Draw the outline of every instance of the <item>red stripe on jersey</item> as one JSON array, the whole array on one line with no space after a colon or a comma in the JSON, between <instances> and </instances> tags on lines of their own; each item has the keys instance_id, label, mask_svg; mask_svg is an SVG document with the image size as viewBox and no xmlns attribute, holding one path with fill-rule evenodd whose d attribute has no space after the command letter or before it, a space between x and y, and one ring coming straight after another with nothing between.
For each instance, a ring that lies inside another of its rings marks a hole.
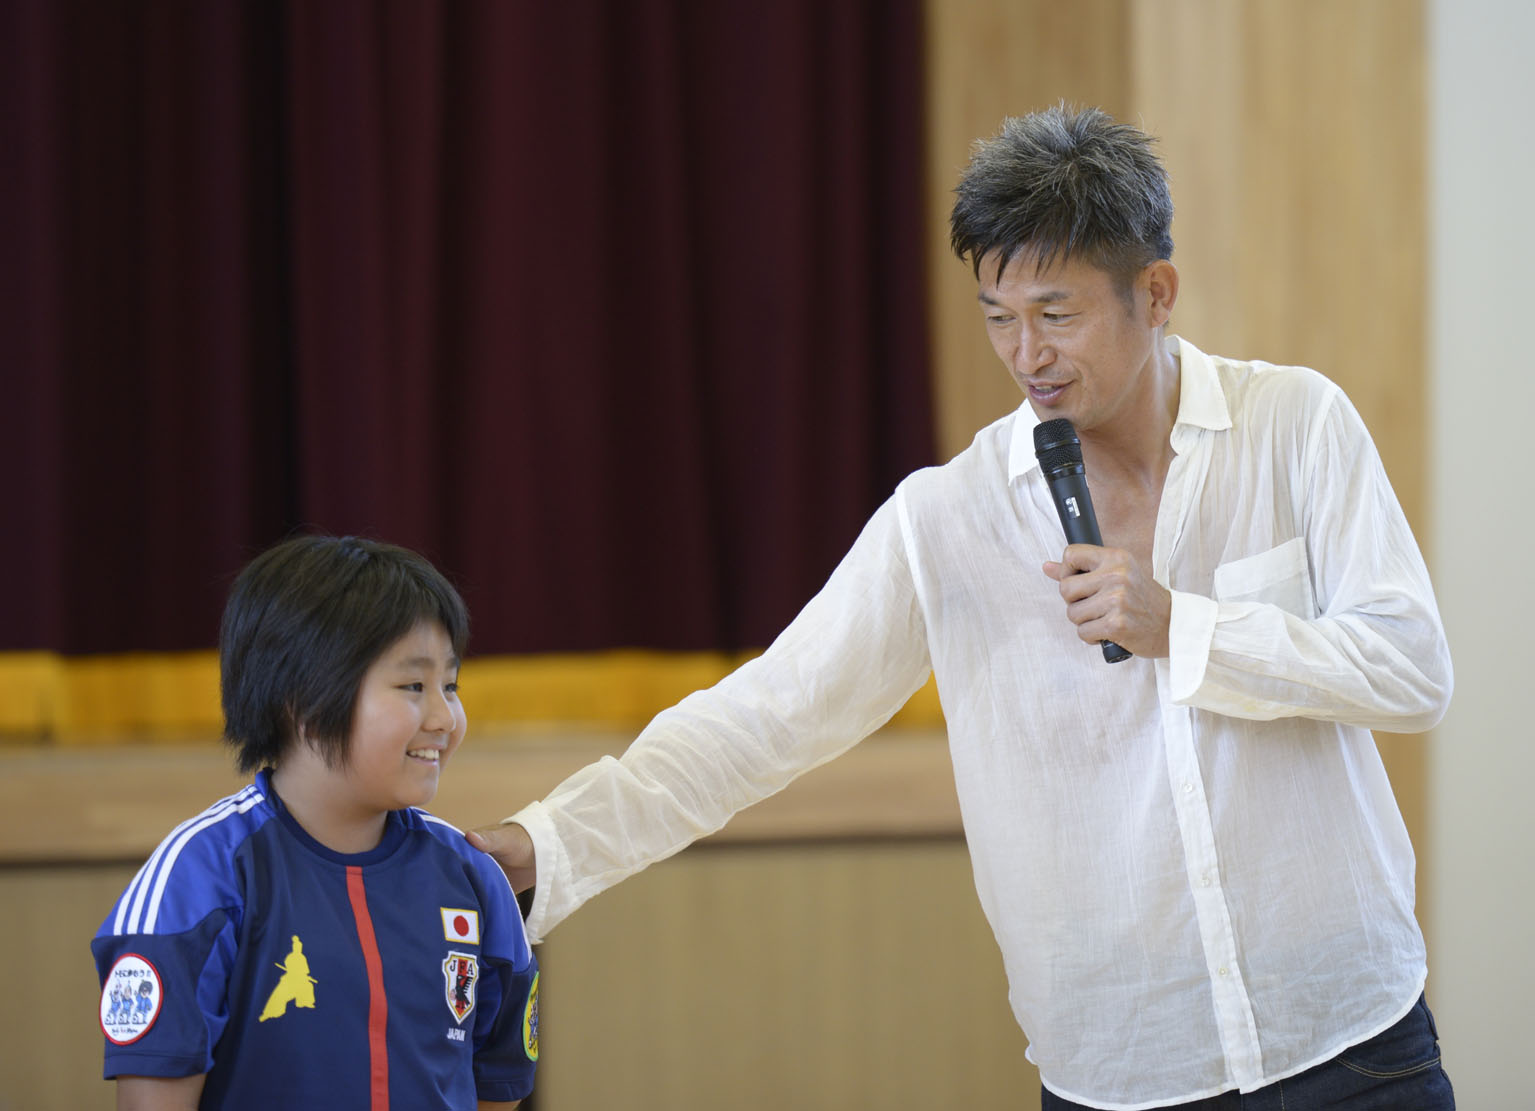
<instances>
[{"instance_id":1,"label":"red stripe on jersey","mask_svg":"<svg viewBox=\"0 0 1535 1111\"><path fill-rule=\"evenodd\" d=\"M386 1035L388 1005L382 973L382 962L367 904L362 869L354 865L346 868L348 893L366 966L369 986L368 1033L370 1055L370 1090L372 1111L389 1111L388 1061Z\"/></svg>"}]
</instances>

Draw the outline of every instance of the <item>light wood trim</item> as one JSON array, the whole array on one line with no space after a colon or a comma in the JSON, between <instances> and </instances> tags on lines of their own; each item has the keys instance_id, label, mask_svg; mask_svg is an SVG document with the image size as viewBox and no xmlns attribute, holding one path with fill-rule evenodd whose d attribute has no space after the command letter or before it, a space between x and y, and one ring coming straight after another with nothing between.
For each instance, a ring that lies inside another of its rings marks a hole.
<instances>
[{"instance_id":1,"label":"light wood trim","mask_svg":"<svg viewBox=\"0 0 1535 1111\"><path fill-rule=\"evenodd\" d=\"M143 860L173 827L244 784L226 752L211 742L202 745L45 748L0 753L0 863L87 862ZM714 840L723 843L760 843L838 838L960 836L960 823L946 741L940 732L889 730L855 747L851 752L805 775L780 794L738 815ZM469 740L446 769L432 812L464 828L492 824L549 790L569 774L604 755L621 752L628 736L572 732Z\"/></svg>"}]
</instances>

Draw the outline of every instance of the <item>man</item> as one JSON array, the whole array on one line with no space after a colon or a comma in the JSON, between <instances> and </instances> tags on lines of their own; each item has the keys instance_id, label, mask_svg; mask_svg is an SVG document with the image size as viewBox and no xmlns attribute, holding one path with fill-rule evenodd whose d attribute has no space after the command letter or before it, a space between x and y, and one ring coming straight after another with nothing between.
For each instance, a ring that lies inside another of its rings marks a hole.
<instances>
[{"instance_id":1,"label":"man","mask_svg":"<svg viewBox=\"0 0 1535 1111\"><path fill-rule=\"evenodd\" d=\"M529 928L539 936L597 892L682 847L879 727L935 671L980 899L1004 956L1013 1006L1045 1085L1043 1107L1453 1107L1422 992L1427 963L1413 908L1413 853L1369 729L1423 731L1442 717L1452 685L1449 656L1426 569L1365 428L1343 393L1314 371L1213 358L1164 331L1178 297L1166 176L1145 135L1098 112L1057 108L1013 121L979 147L956 192L950 242L975 270L987 334L1029 403L987 428L951 463L911 474L872 519L827 584L763 656L655 718L622 758L595 763L482 839L522 888L538 880ZM1033 446L1033 426L1062 417L1076 426L1104 543L1067 545ZM1135 654L1110 666L1096 646L1107 639Z\"/></svg>"}]
</instances>

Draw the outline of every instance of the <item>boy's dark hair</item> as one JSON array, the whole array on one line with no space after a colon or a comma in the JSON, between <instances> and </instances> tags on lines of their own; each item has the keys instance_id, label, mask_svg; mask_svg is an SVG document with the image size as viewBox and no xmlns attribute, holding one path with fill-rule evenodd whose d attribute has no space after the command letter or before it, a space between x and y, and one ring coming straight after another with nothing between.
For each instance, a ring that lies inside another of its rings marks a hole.
<instances>
[{"instance_id":1,"label":"boy's dark hair","mask_svg":"<svg viewBox=\"0 0 1535 1111\"><path fill-rule=\"evenodd\" d=\"M1122 294L1128 294L1135 276L1154 260L1171 258L1173 208L1164 167L1151 151L1152 138L1137 128L1118 123L1098 108L1075 110L1062 104L1028 116L1007 118L997 136L975 143L969 164L955 190L956 198L951 214L951 246L958 257L970 261L978 280L982 258L997 251L999 275L1021 250L1033 253L1041 272L1057 259L1078 258L1110 274Z\"/></svg>"},{"instance_id":2,"label":"boy's dark hair","mask_svg":"<svg viewBox=\"0 0 1535 1111\"><path fill-rule=\"evenodd\" d=\"M393 644L423 621L441 623L457 657L463 657L468 635L468 612L458 592L426 559L404 548L360 538L305 535L285 540L253 559L236 578L225 607L220 634L221 692L226 741L236 747L242 773L272 765L300 728L333 767L345 764L356 700L366 670Z\"/></svg>"}]
</instances>

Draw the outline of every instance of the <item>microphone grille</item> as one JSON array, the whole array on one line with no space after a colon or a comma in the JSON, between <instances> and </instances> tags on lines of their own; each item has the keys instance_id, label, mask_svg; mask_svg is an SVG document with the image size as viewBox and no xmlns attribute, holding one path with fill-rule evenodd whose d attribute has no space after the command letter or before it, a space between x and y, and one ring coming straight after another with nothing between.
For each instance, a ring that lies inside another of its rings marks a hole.
<instances>
[{"instance_id":1,"label":"microphone grille","mask_svg":"<svg viewBox=\"0 0 1535 1111\"><path fill-rule=\"evenodd\" d=\"M1080 468L1084 462L1079 445L1062 445L1036 453L1042 473L1049 477L1063 469Z\"/></svg>"},{"instance_id":2,"label":"microphone grille","mask_svg":"<svg viewBox=\"0 0 1535 1111\"><path fill-rule=\"evenodd\" d=\"M1062 418L1039 423L1034 429L1034 439L1036 455L1043 469L1047 472L1063 465L1080 465L1082 461L1081 446L1073 426L1069 420Z\"/></svg>"}]
</instances>

